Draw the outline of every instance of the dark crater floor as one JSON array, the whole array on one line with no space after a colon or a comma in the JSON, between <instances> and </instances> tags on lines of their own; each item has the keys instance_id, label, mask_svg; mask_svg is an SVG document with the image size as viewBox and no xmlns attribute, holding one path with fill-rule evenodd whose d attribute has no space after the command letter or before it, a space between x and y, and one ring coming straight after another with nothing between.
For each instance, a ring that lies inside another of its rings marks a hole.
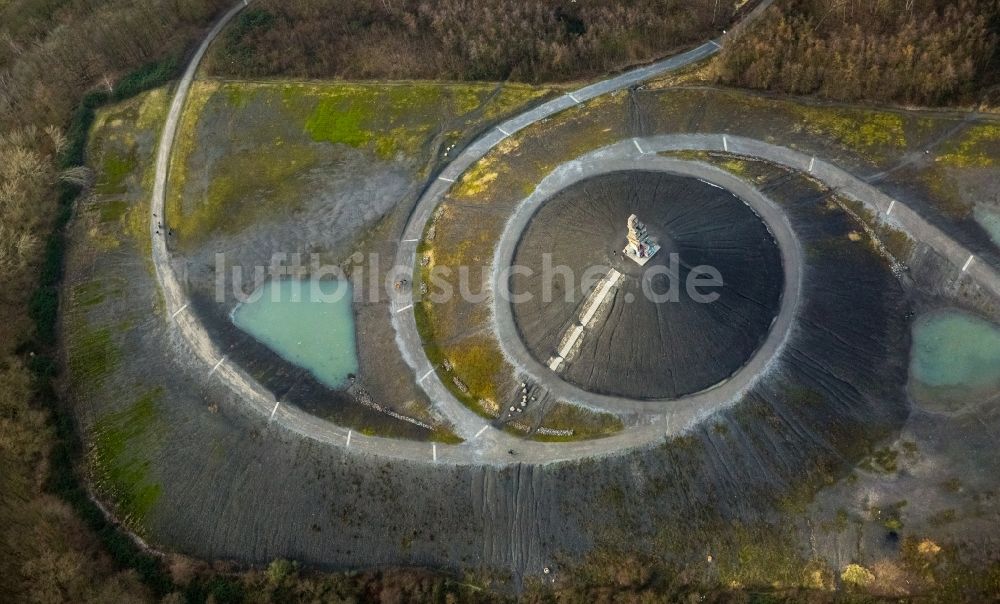
<instances>
[{"instance_id":1,"label":"dark crater floor","mask_svg":"<svg viewBox=\"0 0 1000 604\"><path fill-rule=\"evenodd\" d=\"M780 251L769 230L749 206L729 192L696 179L658 172L626 171L586 179L557 193L538 210L518 244L513 263L532 269L532 275L515 274L510 281L512 294L531 294L530 300L511 304L521 339L534 357L544 365L555 354L567 329L578 321L589 291L580 284L586 271L601 275L611 266L623 274L583 336L579 351L562 370L562 377L588 391L639 399L675 398L701 391L725 380L745 364L763 342L778 311L784 282ZM626 221L634 212L662 247L643 268L621 255L626 243ZM716 268L723 285L698 288L693 296L686 285L693 268L703 266ZM575 282L568 296L565 276L543 269L548 265L569 267ZM696 299L698 294L719 294L712 303Z\"/></svg>"}]
</instances>

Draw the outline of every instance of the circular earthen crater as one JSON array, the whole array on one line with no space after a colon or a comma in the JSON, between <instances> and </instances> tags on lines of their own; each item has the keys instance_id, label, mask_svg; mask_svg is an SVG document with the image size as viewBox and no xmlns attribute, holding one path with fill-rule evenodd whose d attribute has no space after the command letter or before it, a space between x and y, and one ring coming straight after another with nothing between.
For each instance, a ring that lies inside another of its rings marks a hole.
<instances>
[{"instance_id":1,"label":"circular earthen crater","mask_svg":"<svg viewBox=\"0 0 1000 604\"><path fill-rule=\"evenodd\" d=\"M511 309L518 334L533 358L587 392L642 400L679 398L708 389L726 380L745 365L766 338L781 304L784 279L781 253L772 233L750 206L729 191L691 177L659 171L628 170L602 174L573 183L550 197L534 214L517 243L510 280ZM634 214L644 224L649 240L660 248L642 265L625 255L628 218Z\"/></svg>"}]
</instances>

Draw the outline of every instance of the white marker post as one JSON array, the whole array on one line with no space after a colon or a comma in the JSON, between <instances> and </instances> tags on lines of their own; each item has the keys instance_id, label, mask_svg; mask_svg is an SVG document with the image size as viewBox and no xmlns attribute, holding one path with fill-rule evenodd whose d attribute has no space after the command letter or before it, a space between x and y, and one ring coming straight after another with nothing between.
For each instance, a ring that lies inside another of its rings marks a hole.
<instances>
[{"instance_id":1,"label":"white marker post","mask_svg":"<svg viewBox=\"0 0 1000 604\"><path fill-rule=\"evenodd\" d=\"M209 376L213 375L226 359L224 355L215 365L212 369L209 374Z\"/></svg>"}]
</instances>

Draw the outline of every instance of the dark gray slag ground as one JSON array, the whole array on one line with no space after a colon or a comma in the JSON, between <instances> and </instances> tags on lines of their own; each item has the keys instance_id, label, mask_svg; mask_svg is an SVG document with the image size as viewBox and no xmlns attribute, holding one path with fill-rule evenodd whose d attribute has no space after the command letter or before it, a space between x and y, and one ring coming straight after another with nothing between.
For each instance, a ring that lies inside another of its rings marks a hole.
<instances>
[{"instance_id":1,"label":"dark gray slag ground","mask_svg":"<svg viewBox=\"0 0 1000 604\"><path fill-rule=\"evenodd\" d=\"M544 269L545 255L549 253L552 266L567 266L578 281L590 267L613 267L623 275L618 287L609 295L607 311L600 313L583 337L580 352L564 369L562 377L589 391L641 399L674 398L703 390L724 380L744 365L766 336L779 305L783 283L780 250L764 224L747 205L727 191L695 179L656 172L629 171L605 175L582 181L554 195L536 214L519 242L513 264L532 269L532 275L516 274L511 281L514 295L530 294L530 300L512 305L521 336L534 356L544 364L556 353L565 330L577 322L586 298L579 286L567 297L565 279ZM622 256L628 215L635 213L662 248L644 267ZM722 277L722 287L700 287L691 296L686 284L693 269L705 266L714 267ZM677 254L676 277L669 275L672 254ZM715 301L705 302L698 294L717 294Z\"/></svg>"},{"instance_id":2,"label":"dark gray slag ground","mask_svg":"<svg viewBox=\"0 0 1000 604\"><path fill-rule=\"evenodd\" d=\"M616 561L632 554L685 565L690 577L718 579L720 567L745 561L745 551L824 560L836 570L852 562L871 564L900 550L872 507L905 501L902 535L959 543L969 559L980 560L995 547L1000 460L995 451L1000 409L994 405L956 419L911 408L904 394L911 314L953 305L992 309L991 318L1000 317L996 303L927 246L918 245L908 260L911 276L901 283L865 242L847 239L859 226L827 201L829 195L806 178L773 169L758 186L785 209L806 253L802 314L775 369L732 408L708 419L671 443L598 459L540 466L462 467L392 461L298 438L258 416L246 416L244 406L172 337L164 317L156 314L158 291L141 249L125 241L120 249L105 253L89 245L79 219L71 228L66 287L89 280L130 285L100 304L63 314L64 324L80 320L116 327L113 340L122 360L99 384L71 384L68 393L86 444L93 443L95 421L125 410L147 389L163 388L155 404L155 429L140 441L130 441L128 453L163 490L143 523L146 540L164 550L262 565L280 556L323 567L426 565L464 572L481 569L503 577L539 576L547 564L558 580L595 551L610 553ZM796 129L786 115L726 103L706 90L702 102L679 106L667 102L684 91L638 93L642 118L635 132L730 131L807 149L861 174L890 169L892 164L873 166L823 138ZM915 443L917 462L900 462L900 472L874 473L858 466L872 450L903 438ZM192 289L210 292L212 280L210 274L192 278ZM373 317L388 325L387 307L371 306ZM950 509L956 520L941 524L936 515ZM139 203L145 194L136 186L129 203ZM921 152L927 145L917 137L909 150ZM556 154L543 142L535 154ZM414 376L399 374L399 380L413 384ZM240 262L257 260L250 252Z\"/></svg>"},{"instance_id":3,"label":"dark gray slag ground","mask_svg":"<svg viewBox=\"0 0 1000 604\"><path fill-rule=\"evenodd\" d=\"M352 388L336 390L324 386L309 372L290 363L233 325L229 316L236 304L234 269L240 270L243 293L252 292L255 267L269 267L276 257L284 267L293 265L297 254L305 267L310 267L314 256L320 266L342 266L348 274L353 265L369 271L368 253L376 253L386 259L378 265L381 272L389 270L395 241L392 224L407 212L420 185L419 173L428 159L424 155L384 161L359 148L312 142L298 123L263 96L253 96L236 112L221 94L209 102L197 124L197 139L214 141L196 150L191 164L209 166L227 153L247 152L270 137L310 146L316 155L316 166L295 175L288 182L302 193L293 206L273 213L252 228L214 231L192 249L174 249L193 305L215 341L225 350L229 360L240 365L283 402L296 405L316 415L356 429L373 429L403 438L428 439L430 432L416 425L390 417L358 402L363 397L425 423L434 423L422 392L416 387L393 342L392 328L382 317L388 293L354 304L360 369ZM190 170L185 203L197 203L211 173L206 170ZM261 204L275 203L266 189L255 202ZM363 262L350 261L351 254L362 249ZM253 132L254 136L236 137L231 132ZM223 298L217 297L221 281Z\"/></svg>"},{"instance_id":4,"label":"dark gray slag ground","mask_svg":"<svg viewBox=\"0 0 1000 604\"><path fill-rule=\"evenodd\" d=\"M716 558L737 556L739 527L771 526L782 521L782 506L791 493L826 476L845 476L874 440L897 432L908 414L905 398L908 299L905 290L867 246L846 237L855 224L843 213L826 209L821 195L806 181L796 178L768 191L786 209L809 254L801 321L775 371L756 384L741 403L696 427L681 441L605 458L544 466L458 467L387 460L295 438L261 418L244 416L239 402L219 382L203 381L204 369L169 347L149 346L164 337L162 322L147 322L123 343L138 362L128 363L108 386L111 390L156 378L168 385L159 413L159 442L141 452L164 491L147 521L153 541L166 547L198 555L264 563L280 555L331 568L407 564L486 569L505 575L539 574L542 566L572 565L594 547L649 554L669 561L696 562L709 550ZM820 540L820 555L834 555L836 544ZM150 281L139 264L132 275L138 281Z\"/></svg>"}]
</instances>

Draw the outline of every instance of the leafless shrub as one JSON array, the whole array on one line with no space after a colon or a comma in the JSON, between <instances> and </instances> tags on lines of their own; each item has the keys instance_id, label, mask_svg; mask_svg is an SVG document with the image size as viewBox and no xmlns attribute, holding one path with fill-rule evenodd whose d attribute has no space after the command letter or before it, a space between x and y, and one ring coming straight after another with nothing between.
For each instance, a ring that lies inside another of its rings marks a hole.
<instances>
[{"instance_id":1,"label":"leafless shrub","mask_svg":"<svg viewBox=\"0 0 1000 604\"><path fill-rule=\"evenodd\" d=\"M732 14L732 3L725 9L715 0L637 0L626 3L585 0L555 3L548 0L401 0L381 3L364 0L266 0L242 16L227 32L212 59L213 69L220 74L243 76L278 75L304 77L389 78L431 78L535 81L572 79L619 68L627 64L653 59L685 44L701 41L726 26Z\"/></svg>"},{"instance_id":2,"label":"leafless shrub","mask_svg":"<svg viewBox=\"0 0 1000 604\"><path fill-rule=\"evenodd\" d=\"M935 105L971 99L996 79L991 66L997 51L997 24L1000 17L1000 4L995 0L892 0L870 3L842 2L838 0L797 0L770 8L766 17L738 31L723 52L718 78L724 83L796 94L818 94L832 99Z\"/></svg>"},{"instance_id":3,"label":"leafless shrub","mask_svg":"<svg viewBox=\"0 0 1000 604\"><path fill-rule=\"evenodd\" d=\"M93 173L87 166L75 166L62 171L58 177L61 181L77 185L83 187L88 187L93 181Z\"/></svg>"}]
</instances>

